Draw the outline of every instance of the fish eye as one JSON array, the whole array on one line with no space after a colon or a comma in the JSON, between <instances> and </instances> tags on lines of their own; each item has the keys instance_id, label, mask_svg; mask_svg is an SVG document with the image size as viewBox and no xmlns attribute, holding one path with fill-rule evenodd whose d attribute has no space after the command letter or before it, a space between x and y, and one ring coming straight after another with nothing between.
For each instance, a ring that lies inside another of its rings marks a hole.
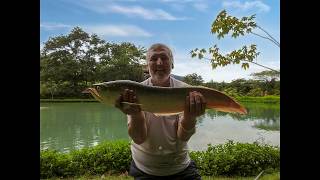
<instances>
[{"instance_id":1,"label":"fish eye","mask_svg":"<svg viewBox=\"0 0 320 180\"><path fill-rule=\"evenodd\" d=\"M102 88L99 86L97 86L96 89L99 90Z\"/></svg>"}]
</instances>

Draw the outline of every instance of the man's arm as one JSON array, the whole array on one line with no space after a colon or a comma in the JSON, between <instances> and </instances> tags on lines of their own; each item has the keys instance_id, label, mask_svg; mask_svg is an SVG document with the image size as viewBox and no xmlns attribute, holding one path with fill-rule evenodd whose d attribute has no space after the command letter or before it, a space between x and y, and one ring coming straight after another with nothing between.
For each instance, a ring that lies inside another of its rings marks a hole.
<instances>
[{"instance_id":1,"label":"man's arm","mask_svg":"<svg viewBox=\"0 0 320 180\"><path fill-rule=\"evenodd\" d=\"M184 141L188 141L193 134L195 133L196 117L203 115L205 111L206 106L206 102L204 98L201 93L197 92L193 91L195 92L190 92L189 96L186 97L185 105L184 114L183 118L179 121L178 126L177 135L180 140Z\"/></svg>"},{"instance_id":2,"label":"man's arm","mask_svg":"<svg viewBox=\"0 0 320 180\"><path fill-rule=\"evenodd\" d=\"M140 144L144 142L147 136L147 129L146 120L144 115L141 110L138 114L130 115L128 117L128 133L129 135L133 140L136 144Z\"/></svg>"},{"instance_id":3,"label":"man's arm","mask_svg":"<svg viewBox=\"0 0 320 180\"><path fill-rule=\"evenodd\" d=\"M129 135L136 144L140 144L144 142L147 136L147 129L146 120L144 114L141 110L141 106L132 104L126 104L124 105L120 102L124 102L137 103L139 102L137 97L135 93L131 90L127 89L125 89L123 93L118 97L114 105L124 113L128 115L128 133Z\"/></svg>"}]
</instances>

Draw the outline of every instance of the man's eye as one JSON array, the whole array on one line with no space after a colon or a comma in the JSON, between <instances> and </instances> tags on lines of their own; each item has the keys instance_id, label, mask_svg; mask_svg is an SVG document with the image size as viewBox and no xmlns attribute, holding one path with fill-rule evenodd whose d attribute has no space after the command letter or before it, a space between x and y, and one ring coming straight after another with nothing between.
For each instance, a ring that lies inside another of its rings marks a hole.
<instances>
[{"instance_id":1,"label":"man's eye","mask_svg":"<svg viewBox=\"0 0 320 180\"><path fill-rule=\"evenodd\" d=\"M167 61L168 59L169 58L165 55L163 55L160 57L163 61Z\"/></svg>"},{"instance_id":2,"label":"man's eye","mask_svg":"<svg viewBox=\"0 0 320 180\"><path fill-rule=\"evenodd\" d=\"M156 61L157 59L157 57L153 56L153 58L152 56L150 60L152 61Z\"/></svg>"}]
</instances>

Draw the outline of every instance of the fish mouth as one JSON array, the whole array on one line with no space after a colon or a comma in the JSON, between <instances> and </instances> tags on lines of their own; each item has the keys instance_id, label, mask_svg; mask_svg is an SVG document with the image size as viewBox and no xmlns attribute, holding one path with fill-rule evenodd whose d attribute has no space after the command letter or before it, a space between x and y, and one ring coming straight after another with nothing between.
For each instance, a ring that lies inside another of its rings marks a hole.
<instances>
[{"instance_id":1,"label":"fish mouth","mask_svg":"<svg viewBox=\"0 0 320 180\"><path fill-rule=\"evenodd\" d=\"M94 88L88 88L83 91L81 92L84 93L89 93L97 100L101 102L103 102L103 98L99 95L98 91Z\"/></svg>"}]
</instances>

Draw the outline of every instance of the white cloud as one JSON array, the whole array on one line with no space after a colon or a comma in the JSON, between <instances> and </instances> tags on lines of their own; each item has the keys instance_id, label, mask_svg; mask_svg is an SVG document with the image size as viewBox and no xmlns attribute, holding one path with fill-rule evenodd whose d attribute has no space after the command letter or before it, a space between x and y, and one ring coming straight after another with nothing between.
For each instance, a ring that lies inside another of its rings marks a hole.
<instances>
[{"instance_id":1,"label":"white cloud","mask_svg":"<svg viewBox=\"0 0 320 180\"><path fill-rule=\"evenodd\" d=\"M116 37L114 36L121 37L150 37L153 35L152 34L137 26L133 25L126 24L118 25L107 24L107 25L102 24L100 25L67 25L59 23L52 23L49 22L45 23L41 23L39 27L43 29L41 30L57 30L63 28L71 29L71 28L76 26L80 27L85 31L89 33L94 33L98 35L110 37Z\"/></svg>"},{"instance_id":2,"label":"white cloud","mask_svg":"<svg viewBox=\"0 0 320 180\"><path fill-rule=\"evenodd\" d=\"M129 17L138 17L149 20L184 20L188 18L182 17L176 17L168 12L165 11L161 9L147 9L141 6L136 6L138 5L132 6L127 6L116 4L111 1L77 1L75 3L83 7L98 13L116 13L128 16Z\"/></svg>"},{"instance_id":3,"label":"white cloud","mask_svg":"<svg viewBox=\"0 0 320 180\"><path fill-rule=\"evenodd\" d=\"M84 26L84 30L94 33L98 35L110 37L116 36L121 37L151 37L152 35L152 34L136 26L132 25L93 25L91 26Z\"/></svg>"},{"instance_id":4,"label":"white cloud","mask_svg":"<svg viewBox=\"0 0 320 180\"><path fill-rule=\"evenodd\" d=\"M203 3L195 3L193 4L194 8L195 8L200 11L206 11L208 9L208 5Z\"/></svg>"},{"instance_id":5,"label":"white cloud","mask_svg":"<svg viewBox=\"0 0 320 180\"><path fill-rule=\"evenodd\" d=\"M72 26L60 23L40 23L40 27L41 29L49 31L53 30L64 29L69 28Z\"/></svg>"},{"instance_id":6,"label":"white cloud","mask_svg":"<svg viewBox=\"0 0 320 180\"><path fill-rule=\"evenodd\" d=\"M206 11L208 9L208 5L207 0L161 0L161 2L169 4L172 8L177 10L180 11L184 9L185 7L189 5L194 7L196 10L201 11Z\"/></svg>"},{"instance_id":7,"label":"white cloud","mask_svg":"<svg viewBox=\"0 0 320 180\"><path fill-rule=\"evenodd\" d=\"M229 7L246 11L250 9L258 9L258 11L263 12L268 12L270 9L270 7L262 2L263 1L247 1L243 3L242 3L238 1L224 1L222 5L223 7L227 8Z\"/></svg>"},{"instance_id":8,"label":"white cloud","mask_svg":"<svg viewBox=\"0 0 320 180\"><path fill-rule=\"evenodd\" d=\"M129 7L116 5L114 5L110 7L110 11L113 12L127 15L128 16L138 16L148 20L182 20L186 18L179 18L175 17L169 13L161 9L157 9L151 10L146 9L140 6L133 6Z\"/></svg>"},{"instance_id":9,"label":"white cloud","mask_svg":"<svg viewBox=\"0 0 320 180\"><path fill-rule=\"evenodd\" d=\"M187 3L191 2L204 1L202 0L160 0L163 2L167 2L172 3L170 2L183 3Z\"/></svg>"}]
</instances>

